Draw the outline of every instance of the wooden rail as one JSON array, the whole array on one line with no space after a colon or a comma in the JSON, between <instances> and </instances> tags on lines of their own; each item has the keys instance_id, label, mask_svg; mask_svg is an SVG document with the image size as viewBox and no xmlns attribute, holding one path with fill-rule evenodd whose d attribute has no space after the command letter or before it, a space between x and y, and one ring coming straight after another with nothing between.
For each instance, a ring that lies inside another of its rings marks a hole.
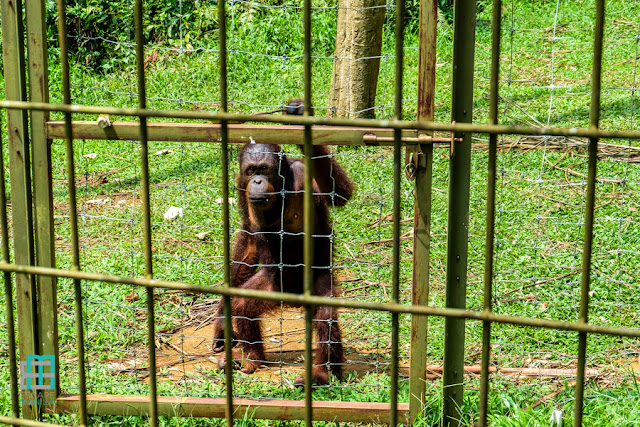
<instances>
[{"instance_id":1,"label":"wooden rail","mask_svg":"<svg viewBox=\"0 0 640 427\"><path fill-rule=\"evenodd\" d=\"M313 401L313 421L332 421L368 423L389 423L390 403L360 402ZM234 399L234 418L242 420L246 416L253 419L296 420L304 418L305 400L253 399ZM226 398L209 398L166 396L158 396L158 416L206 417L225 418ZM87 395L87 414L146 416L149 410L149 396L113 395ZM56 401L55 413L74 413L78 412L79 395L61 394ZM398 420L405 420L408 413L408 404L398 404Z\"/></svg>"}]
</instances>

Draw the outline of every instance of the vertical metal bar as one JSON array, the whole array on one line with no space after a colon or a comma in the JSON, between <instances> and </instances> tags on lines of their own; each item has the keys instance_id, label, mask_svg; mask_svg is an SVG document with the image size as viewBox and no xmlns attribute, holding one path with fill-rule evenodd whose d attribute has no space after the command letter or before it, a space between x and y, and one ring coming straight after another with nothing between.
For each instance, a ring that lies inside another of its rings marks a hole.
<instances>
[{"instance_id":1,"label":"vertical metal bar","mask_svg":"<svg viewBox=\"0 0 640 427\"><path fill-rule=\"evenodd\" d=\"M31 140L33 148L33 192L35 215L35 228L36 262L38 266L55 267L55 261L53 217L52 175L50 143L46 136L45 124L49 117L48 111L30 111L31 117ZM28 37L29 98L31 102L49 102L48 77L48 57L45 15L45 3L40 0L26 0L25 8ZM55 373L59 371L56 277L36 276L38 294L38 324L40 353L54 355L55 365ZM54 395L58 396L60 379L57 375L55 381Z\"/></svg>"},{"instance_id":2,"label":"vertical metal bar","mask_svg":"<svg viewBox=\"0 0 640 427\"><path fill-rule=\"evenodd\" d=\"M80 270L79 242L77 220L77 205L75 183L75 172L71 113L65 113L65 141L67 161L67 179L68 183L70 218L69 217L72 251L72 270ZM79 415L79 424L83 426L87 425L85 364L82 295L81 280L74 279L76 342L78 354L78 383L80 396ZM57 0L58 18L58 32L63 90L63 104L71 104L70 83L70 72L69 68L66 19L66 0Z\"/></svg>"},{"instance_id":3,"label":"vertical metal bar","mask_svg":"<svg viewBox=\"0 0 640 427\"><path fill-rule=\"evenodd\" d=\"M429 297L432 179L433 144L422 144L415 147L412 151L416 168L415 173L414 229L413 258L412 305L427 305ZM420 0L419 33L418 100L418 121L432 121L434 116L435 77L437 26L437 0ZM409 423L411 423L422 409L425 402L427 353L428 316L411 316L411 335L409 393ZM425 131L424 135L430 136L434 133Z\"/></svg>"},{"instance_id":4,"label":"vertical metal bar","mask_svg":"<svg viewBox=\"0 0 640 427\"><path fill-rule=\"evenodd\" d=\"M393 168L394 174L393 197L394 197L393 210L393 230L392 273L392 302L397 303L399 299L400 243L400 223L399 219L400 213L400 179L401 169L400 165L402 149L401 138L397 135L401 133L397 129L394 133L394 164ZM398 381L399 377L398 373L399 359L399 317L398 313L392 313L391 318L391 374L390 383L391 387L390 392L390 421L389 425L394 426L398 425Z\"/></svg>"},{"instance_id":5,"label":"vertical metal bar","mask_svg":"<svg viewBox=\"0 0 640 427\"><path fill-rule=\"evenodd\" d=\"M9 355L9 367L10 377L12 417L19 418L20 409L19 396L18 391L19 387L17 373L17 364L15 338L14 315L12 285L12 277L10 272L4 271L5 304L7 328L7 335ZM2 132L0 131L0 237L2 240L2 261L6 263L10 263L9 238L6 207L7 206L4 169L4 156L2 136ZM0 115L0 129L2 128Z\"/></svg>"},{"instance_id":6,"label":"vertical metal bar","mask_svg":"<svg viewBox=\"0 0 640 427\"><path fill-rule=\"evenodd\" d=\"M489 139L488 175L487 192L486 225L484 287L483 308L486 313L491 312L492 294L494 241L495 225L496 160L497 154L497 134L490 134ZM502 0L494 0L492 14L492 52L490 84L490 93L489 122L492 126L498 123L499 80L500 62L501 28ZM491 355L491 322L485 321L483 325L483 338L479 408L479 422L482 427L487 425L489 382L489 367Z\"/></svg>"},{"instance_id":7,"label":"vertical metal bar","mask_svg":"<svg viewBox=\"0 0 640 427\"><path fill-rule=\"evenodd\" d=\"M33 220L32 204L31 161L28 127L28 115L26 110L7 110L7 119L9 150L12 221L14 244L14 256L16 264L34 265ZM24 45L23 4L21 0L5 0L0 2L0 13L3 42L3 60L6 100L27 101ZM19 351L21 361L26 361L27 355L37 354L39 348L38 341L37 304L35 277L27 274L16 274L16 300L18 317ZM27 403L22 407L23 417L29 419L37 419L39 409L35 403ZM33 390L23 390L22 396L26 402L36 402L37 396Z\"/></svg>"},{"instance_id":8,"label":"vertical metal bar","mask_svg":"<svg viewBox=\"0 0 640 427\"><path fill-rule=\"evenodd\" d=\"M593 226L595 210L595 192L597 169L598 138L590 138L588 152L588 169L585 210L585 220L582 262L581 291L579 322L587 323L588 319L591 263L593 238ZM592 87L590 111L590 129L598 129L599 125L603 39L605 8L605 0L597 0L596 5L596 17L594 37L594 56L592 68ZM578 360L575 399L574 420L574 426L581 426L583 417L583 405L587 342L587 332L580 332L578 346Z\"/></svg>"},{"instance_id":9,"label":"vertical metal bar","mask_svg":"<svg viewBox=\"0 0 640 427\"><path fill-rule=\"evenodd\" d=\"M312 293L314 276L312 266L314 258L314 250L313 235L315 219L313 188L313 166L312 157L313 153L312 130L311 125L304 125L304 144L303 148L305 169L304 182L305 191L303 196L304 218L304 295L309 297ZM304 0L303 20L304 24L304 108L303 113L305 117L312 116L312 76L311 71L312 67L311 52L311 0ZM313 383L312 366L312 343L313 307L305 304L305 425L312 426L313 415L312 400L312 387Z\"/></svg>"},{"instance_id":10,"label":"vertical metal bar","mask_svg":"<svg viewBox=\"0 0 640 427\"><path fill-rule=\"evenodd\" d=\"M393 190L393 239L392 262L392 302L397 303L399 299L400 273L400 241L401 191L401 176L402 170L401 166L402 154L402 133L400 129L394 129L394 162L393 169L394 173ZM404 0L398 0L396 4L395 55L395 97L394 102L395 120L403 120L402 112L404 40L404 22L405 4ZM391 376L390 381L391 385L390 396L390 426L396 426L398 422L398 383L399 377L398 373L399 361L399 313L392 313L391 338Z\"/></svg>"},{"instance_id":11,"label":"vertical metal bar","mask_svg":"<svg viewBox=\"0 0 640 427\"><path fill-rule=\"evenodd\" d=\"M151 279L153 275L151 215L150 208L147 121L146 117L139 116L140 128L141 170L141 179L143 206L144 243L145 265L145 278ZM149 366L150 426L155 427L158 422L157 393L155 340L155 325L154 292L153 288L147 287L147 308L148 338ZM143 16L143 7L142 0L136 0L134 10L138 91L138 104L140 109L146 109L146 94L144 52Z\"/></svg>"},{"instance_id":12,"label":"vertical metal bar","mask_svg":"<svg viewBox=\"0 0 640 427\"><path fill-rule=\"evenodd\" d=\"M471 133L458 133L454 136L463 138L463 143L457 143L450 160L449 175L450 179L448 221L446 294L445 299L446 307L455 308L465 308L466 300L470 180ZM457 122L471 122L473 109L473 86L476 10L476 0L455 0L454 11L453 71L452 80L452 119ZM457 425L462 416L461 409L463 397L465 334L465 319L445 318L443 382L443 423L445 427Z\"/></svg>"},{"instance_id":13,"label":"vertical metal bar","mask_svg":"<svg viewBox=\"0 0 640 427\"><path fill-rule=\"evenodd\" d=\"M230 230L228 156L228 121L221 121L221 167L222 177L221 181L223 202L223 257L224 287L231 287L230 254ZM232 347L233 333L231 296L226 296L224 300L224 326L225 351L226 409L227 426L233 426L233 362ZM220 90L220 112L226 112L228 107L227 71L226 23L225 0L218 0L219 32Z\"/></svg>"}]
</instances>

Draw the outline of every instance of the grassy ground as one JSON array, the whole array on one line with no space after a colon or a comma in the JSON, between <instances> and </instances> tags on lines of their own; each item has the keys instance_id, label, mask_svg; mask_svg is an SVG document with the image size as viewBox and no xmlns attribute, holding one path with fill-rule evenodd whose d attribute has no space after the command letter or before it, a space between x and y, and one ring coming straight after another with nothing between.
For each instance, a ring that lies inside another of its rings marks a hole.
<instances>
[{"instance_id":1,"label":"grassy ground","mask_svg":"<svg viewBox=\"0 0 640 427\"><path fill-rule=\"evenodd\" d=\"M494 309L497 313L569 321L577 321L584 209L586 161L583 141L571 139L529 139L506 135L500 140L506 147L520 143L530 149L503 150L499 155ZM587 127L594 6L585 2L527 2L516 0L504 2L500 123ZM151 200L156 278L208 285L222 282L219 148L216 144L150 143ZM138 277L144 270L137 143L128 141L75 141L83 270ZM597 200L590 322L609 326L638 327L640 231L637 164L627 160L638 141L605 141L621 145L599 163ZM389 301L391 247L383 241L391 237L392 171L390 149L340 147L334 150L358 186L354 199L343 209L334 210L334 261L345 297L375 301ZM231 111L265 111L302 92L301 15L296 8L265 8L238 2L230 8L229 43ZM146 394L145 371L146 308L145 292L130 287L88 282L83 289L90 393ZM149 47L148 92L150 108L215 110L219 98L216 33L205 26L200 38ZM596 372L588 381L585 403L585 425L637 425L640 394L633 374L640 347L637 340L595 336L589 338L588 367ZM637 68L640 3L607 1L603 83L602 127L609 129L638 129ZM348 380L314 392L318 400L389 401L389 315L349 310L341 315L343 333L351 365ZM553 409L563 409L566 426L572 424L573 390L570 376L510 377L503 373L493 375L490 409L493 426L548 425ZM577 335L563 332L493 325L493 363L494 367L566 369L576 366ZM191 294L159 292L156 305L159 354L176 354L168 342L179 347L189 340L203 340L209 348L211 336L201 332L185 334L185 328L203 320L215 301ZM469 264L467 307L478 310L482 299L487 156L483 150L474 150L471 168ZM106 73L93 72L80 60L73 66L73 101L85 105L136 106L136 79L130 64ZM444 307L449 153L438 149L434 159L431 304ZM223 397L221 375L204 358L192 369L184 363L161 367L160 394ZM336 9L314 9L314 103L322 115L328 100ZM64 145L59 140L52 144L57 263L62 269L70 265ZM76 392L73 293L69 281L59 280L60 353L63 391ZM490 5L480 4L477 28L474 121L487 122L490 43ZM302 398L302 392L289 387L302 360L294 357L277 370L284 380L237 376L234 389L240 397ZM442 18L438 30L436 120L450 121L452 27ZM390 16L385 25L385 40L377 102L377 117L393 116L393 36ZM405 53L405 118L414 120L416 108L417 40L415 23L409 22ZM439 380L436 375L427 385L429 397L418 425L437 425L441 409ZM442 364L442 320L429 319L429 364ZM481 324L467 321L466 364L479 365ZM463 424L472 425L477 413L477 377L467 376ZM402 248L402 300L410 301L411 239L405 239ZM402 189L403 220L412 218L414 186L405 179ZM139 418L94 417L96 425L144 425ZM401 318L401 364L408 364L409 318ZM52 99L60 100L56 52L52 52ZM183 217L165 221L163 215L171 205L183 208ZM205 24L217 5L202 2L198 11ZM162 419L166 425L203 425L203 420ZM0 394L2 413L9 413L8 391ZM402 379L400 401L408 401L407 378ZM0 331L0 354L6 355L6 332ZM274 425L270 422L245 420L242 425ZM287 346L287 334L280 334L274 344ZM124 60L130 57L131 46L121 45ZM0 372L5 385L9 374L5 366ZM286 147L288 154L299 156L298 148ZM474 136L481 149L486 136ZM58 417L62 422L74 422L74 418ZM403 234L411 228L403 222Z\"/></svg>"}]
</instances>

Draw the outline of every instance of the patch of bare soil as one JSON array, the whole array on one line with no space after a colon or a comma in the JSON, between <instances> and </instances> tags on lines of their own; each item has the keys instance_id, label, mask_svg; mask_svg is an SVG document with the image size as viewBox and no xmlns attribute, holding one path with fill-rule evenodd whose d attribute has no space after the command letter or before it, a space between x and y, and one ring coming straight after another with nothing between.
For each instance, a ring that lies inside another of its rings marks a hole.
<instances>
[{"instance_id":1,"label":"patch of bare soil","mask_svg":"<svg viewBox=\"0 0 640 427\"><path fill-rule=\"evenodd\" d=\"M304 334L305 326L303 309L286 307L262 318L261 325L267 358L266 362L250 377L263 382L290 382L282 375L295 376L303 372L304 348ZM185 377L196 377L204 372L210 372L217 369L219 360L224 353L212 353L213 324L209 319L197 324L192 322L175 331L172 336L157 343L156 364L159 377L177 382ZM382 372L388 365L388 360L383 360L381 355L363 353L347 347L345 352L346 364L344 370L345 376L353 372L359 377L370 372ZM117 373L134 372L132 367L137 366L138 376L145 380L147 376L146 369L142 368L144 374L140 374L141 367L147 364L146 353L142 351L137 359L123 360L116 368ZM400 375L408 376L408 366L401 366ZM211 306L210 320L216 306Z\"/></svg>"}]
</instances>

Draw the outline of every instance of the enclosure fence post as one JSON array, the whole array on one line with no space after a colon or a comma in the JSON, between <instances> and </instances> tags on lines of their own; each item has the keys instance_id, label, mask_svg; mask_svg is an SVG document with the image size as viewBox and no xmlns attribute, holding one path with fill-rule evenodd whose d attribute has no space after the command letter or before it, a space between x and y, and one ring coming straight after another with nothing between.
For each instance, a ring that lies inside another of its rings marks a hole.
<instances>
[{"instance_id":1,"label":"enclosure fence post","mask_svg":"<svg viewBox=\"0 0 640 427\"><path fill-rule=\"evenodd\" d=\"M139 115L141 173L142 199L144 234L145 278L151 279L153 274L152 235L150 205L150 193L148 153L147 118ZM156 373L155 324L154 288L147 288L147 316L149 379L149 390L150 404L149 409L150 425L154 427L158 425L157 381ZM142 0L136 0L134 10L136 50L136 57L138 88L138 105L140 109L146 109L146 95L144 51L143 16L143 5Z\"/></svg>"},{"instance_id":2,"label":"enclosure fence post","mask_svg":"<svg viewBox=\"0 0 640 427\"><path fill-rule=\"evenodd\" d=\"M483 307L485 313L491 312L494 256L495 206L497 142L497 134L489 134L489 153L487 169L487 202L486 213L485 258ZM492 126L498 123L499 83L501 33L502 0L493 0L492 21L492 57L491 61L489 122ZM489 382L489 366L491 358L491 322L483 321L483 334L479 410L479 424L483 427L487 425Z\"/></svg>"},{"instance_id":3,"label":"enclosure fence post","mask_svg":"<svg viewBox=\"0 0 640 427\"><path fill-rule=\"evenodd\" d=\"M8 109L7 117L10 169L11 202L14 245L14 262L23 265L34 265L34 256L31 167L31 159L28 126L28 113L26 109L16 110ZM1 22L3 42L3 61L6 99L12 101L27 101L24 45L23 4L21 0L1 0ZM37 291L35 281L35 276L27 274L16 274L16 299L18 319L19 351L20 362L26 362L28 355L38 354ZM37 395L34 390L21 390L23 418L34 419L38 417L39 409L36 404Z\"/></svg>"},{"instance_id":4,"label":"enclosure fence post","mask_svg":"<svg viewBox=\"0 0 640 427\"><path fill-rule=\"evenodd\" d=\"M52 176L50 140L46 137L46 123L49 119L49 112L32 110L30 119L33 154L33 191L35 214L35 232L36 262L38 266L55 267L53 212ZM26 0L26 21L28 34L27 41L29 76L29 101L49 103L48 47L46 38L45 3L41 0ZM36 276L38 295L38 320L40 354L54 355L55 363L54 370L59 373L59 364L56 277ZM60 392L60 377L56 374L55 379L54 400Z\"/></svg>"},{"instance_id":5,"label":"enclosure fence post","mask_svg":"<svg viewBox=\"0 0 640 427\"><path fill-rule=\"evenodd\" d=\"M471 132L457 132L454 137L464 138L462 143L457 143L450 159L449 176L450 180L449 189L447 251L446 293L445 300L446 307L464 309L466 305L466 297L470 180ZM476 0L455 0L454 11L453 69L452 84L452 119L457 123L472 123L473 103L473 85L476 17ZM461 410L463 398L465 336L465 319L447 318L445 322L443 377L443 426L458 426L462 415Z\"/></svg>"},{"instance_id":6,"label":"enclosure fence post","mask_svg":"<svg viewBox=\"0 0 640 427\"><path fill-rule=\"evenodd\" d=\"M4 281L5 306L6 314L7 336L9 359L10 385L12 417L16 418L20 415L19 386L17 372L17 365L15 331L13 301L12 274L7 271L3 271ZM9 235L8 230L6 190L4 168L4 152L3 147L2 132L0 131L0 228L2 243L2 261L6 263L10 263ZM1 115L0 117L0 129L2 125Z\"/></svg>"},{"instance_id":7,"label":"enclosure fence post","mask_svg":"<svg viewBox=\"0 0 640 427\"><path fill-rule=\"evenodd\" d=\"M591 263L592 259L593 229L595 210L595 193L597 170L598 138L590 138L588 148L588 168L586 194L584 234L582 256L582 268L579 322L586 324L588 320ZM602 60L605 4L604 0L597 0L596 5L596 13L594 39L594 55L592 67L592 80L590 114L590 129L599 129ZM574 416L574 426L582 426L584 390L587 344L587 332L579 332L578 349L578 356Z\"/></svg>"},{"instance_id":8,"label":"enclosure fence post","mask_svg":"<svg viewBox=\"0 0 640 427\"><path fill-rule=\"evenodd\" d=\"M412 305L427 305L429 297L432 181L433 144L421 144L411 147L407 146L407 152L412 155L415 166L415 187L412 297ZM418 104L418 121L433 121L434 115L435 78L437 26L437 0L420 0L419 29ZM407 421L411 423L422 409L425 399L427 354L428 320L427 316L411 316L411 342L409 392L409 417ZM434 132L418 132L430 137Z\"/></svg>"}]
</instances>

